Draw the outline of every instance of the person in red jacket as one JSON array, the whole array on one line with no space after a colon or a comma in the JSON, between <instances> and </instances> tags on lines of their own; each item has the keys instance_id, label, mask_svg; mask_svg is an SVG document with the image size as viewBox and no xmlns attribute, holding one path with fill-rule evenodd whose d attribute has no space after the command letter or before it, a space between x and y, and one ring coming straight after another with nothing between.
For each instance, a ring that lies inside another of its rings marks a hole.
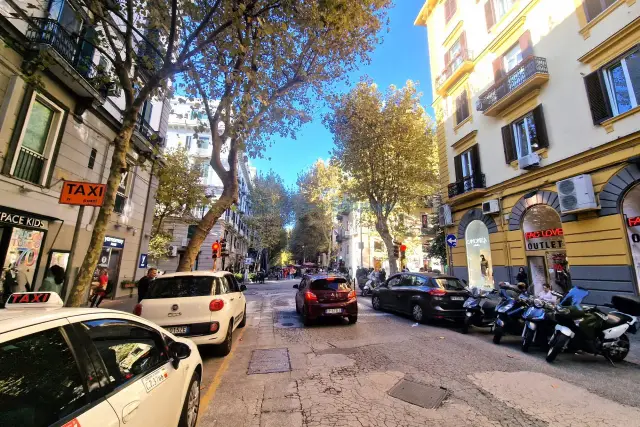
<instances>
[{"instance_id":1,"label":"person in red jacket","mask_svg":"<svg viewBox=\"0 0 640 427\"><path fill-rule=\"evenodd\" d=\"M102 269L100 273L99 280L99 284L94 291L93 297L92 298L90 307L98 307L106 295L108 283L108 273L107 269Z\"/></svg>"}]
</instances>

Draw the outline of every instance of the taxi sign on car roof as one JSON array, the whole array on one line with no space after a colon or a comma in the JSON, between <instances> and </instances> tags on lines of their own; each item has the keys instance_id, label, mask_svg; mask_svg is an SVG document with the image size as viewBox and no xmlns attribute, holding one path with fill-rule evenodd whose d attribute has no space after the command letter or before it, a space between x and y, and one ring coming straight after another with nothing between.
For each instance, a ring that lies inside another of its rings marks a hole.
<instances>
[{"instance_id":1,"label":"taxi sign on car roof","mask_svg":"<svg viewBox=\"0 0 640 427\"><path fill-rule=\"evenodd\" d=\"M58 294L54 292L25 292L21 293L14 293L10 295L6 303L5 308L8 309L41 308L56 308L63 307L64 303Z\"/></svg>"}]
</instances>

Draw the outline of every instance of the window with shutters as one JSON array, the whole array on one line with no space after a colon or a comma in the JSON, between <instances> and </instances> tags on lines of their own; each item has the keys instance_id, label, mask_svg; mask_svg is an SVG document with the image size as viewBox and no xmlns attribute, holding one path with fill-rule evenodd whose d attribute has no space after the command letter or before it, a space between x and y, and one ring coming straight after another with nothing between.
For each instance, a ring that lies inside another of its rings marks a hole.
<instances>
[{"instance_id":1,"label":"window with shutters","mask_svg":"<svg viewBox=\"0 0 640 427\"><path fill-rule=\"evenodd\" d=\"M129 198L131 190L133 174L131 171L134 165L128 164L127 170L121 175L120 183L117 189L115 202L114 205L114 212L118 214L124 214L127 206L127 202Z\"/></svg>"},{"instance_id":2,"label":"window with shutters","mask_svg":"<svg viewBox=\"0 0 640 427\"><path fill-rule=\"evenodd\" d=\"M457 4L456 0L445 0L444 4L445 24L449 22L454 15L457 10Z\"/></svg>"},{"instance_id":3,"label":"window with shutters","mask_svg":"<svg viewBox=\"0 0 640 427\"><path fill-rule=\"evenodd\" d=\"M485 4L485 15L487 30L490 31L493 26L509 11L514 4L516 0L488 0Z\"/></svg>"},{"instance_id":4,"label":"window with shutters","mask_svg":"<svg viewBox=\"0 0 640 427\"><path fill-rule=\"evenodd\" d=\"M456 125L460 124L469 117L470 113L469 106L469 102L466 89L455 99L456 109Z\"/></svg>"},{"instance_id":5,"label":"window with shutters","mask_svg":"<svg viewBox=\"0 0 640 427\"><path fill-rule=\"evenodd\" d=\"M637 47L626 53L620 58L585 77L585 85L594 124L598 125L608 119L625 113L639 106L640 96L640 49Z\"/></svg>"},{"instance_id":6,"label":"window with shutters","mask_svg":"<svg viewBox=\"0 0 640 427\"><path fill-rule=\"evenodd\" d=\"M502 128L503 140L506 164L510 164L514 161L518 160L543 148L548 148L549 144L544 116L542 106L540 105L530 112L506 126Z\"/></svg>"},{"instance_id":7,"label":"window with shutters","mask_svg":"<svg viewBox=\"0 0 640 427\"><path fill-rule=\"evenodd\" d=\"M585 0L583 4L588 22L592 20L601 13L616 2L616 0Z\"/></svg>"},{"instance_id":8,"label":"window with shutters","mask_svg":"<svg viewBox=\"0 0 640 427\"><path fill-rule=\"evenodd\" d=\"M454 162L456 181L448 186L449 197L453 197L474 190L486 187L485 177L481 170L478 144L475 144L465 151L454 157Z\"/></svg>"}]
</instances>

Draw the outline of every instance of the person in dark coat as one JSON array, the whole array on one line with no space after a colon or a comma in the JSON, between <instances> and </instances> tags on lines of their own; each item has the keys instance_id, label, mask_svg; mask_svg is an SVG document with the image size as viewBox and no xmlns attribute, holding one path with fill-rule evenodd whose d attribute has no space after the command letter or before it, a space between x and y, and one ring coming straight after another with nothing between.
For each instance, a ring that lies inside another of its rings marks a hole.
<instances>
[{"instance_id":1,"label":"person in dark coat","mask_svg":"<svg viewBox=\"0 0 640 427\"><path fill-rule=\"evenodd\" d=\"M528 284L528 276L524 268L525 267L520 267L519 270L518 275L517 273L516 280L517 282L521 282L527 284Z\"/></svg>"},{"instance_id":2,"label":"person in dark coat","mask_svg":"<svg viewBox=\"0 0 640 427\"><path fill-rule=\"evenodd\" d=\"M155 278L157 274L157 268L149 268L146 275L138 281L137 288L138 286L138 304L145 298L148 293L149 288L152 282Z\"/></svg>"}]
</instances>

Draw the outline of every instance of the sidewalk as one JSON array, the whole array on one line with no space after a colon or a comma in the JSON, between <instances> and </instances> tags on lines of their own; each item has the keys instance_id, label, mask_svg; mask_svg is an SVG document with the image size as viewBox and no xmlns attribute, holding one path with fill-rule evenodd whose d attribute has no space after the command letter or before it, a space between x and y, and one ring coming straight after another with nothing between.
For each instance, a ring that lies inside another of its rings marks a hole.
<instances>
[{"instance_id":1,"label":"sidewalk","mask_svg":"<svg viewBox=\"0 0 640 427\"><path fill-rule=\"evenodd\" d=\"M105 300L100 304L100 308L105 308L127 312L132 313L134 308L137 303L137 295L133 295L133 297L129 297L128 295L123 297L117 298L113 300Z\"/></svg>"}]
</instances>

